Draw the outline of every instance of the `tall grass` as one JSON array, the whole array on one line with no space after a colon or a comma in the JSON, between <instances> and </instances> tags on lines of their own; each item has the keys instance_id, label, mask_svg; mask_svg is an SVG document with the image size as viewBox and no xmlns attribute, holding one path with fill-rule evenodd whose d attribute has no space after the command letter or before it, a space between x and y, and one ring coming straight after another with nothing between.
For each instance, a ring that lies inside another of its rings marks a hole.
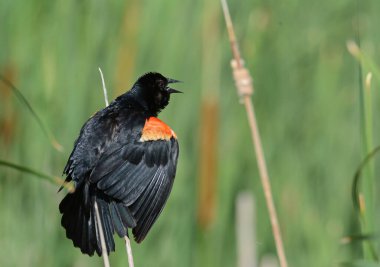
<instances>
[{"instance_id":1,"label":"tall grass","mask_svg":"<svg viewBox=\"0 0 380 267\"><path fill-rule=\"evenodd\" d=\"M203 1L72 1L15 1L0 1L0 71L12 70L8 78L20 89L64 148L64 154L54 150L36 123L7 87L0 85L0 158L53 175L60 175L81 126L94 112L104 106L97 67L102 66L110 99L127 90L140 74L153 70L184 81L180 89L186 93L175 97L160 117L176 131L180 141L179 166L174 188L166 207L147 238L140 246L132 242L135 266L236 266L234 226L234 199L241 188L253 191L257 198L258 255L275 251L259 179L251 179L257 172L253 158L245 114L237 101L229 66L230 52L222 18L216 15L212 26L208 38L204 29L209 27L208 11ZM355 4L347 1L243 1L231 1L230 6L238 36L242 37L241 49L253 74L258 91L254 100L264 146L273 182L274 196L282 225L289 266L335 266L344 261L361 257L360 246L341 246L340 237L360 231L351 202L351 177L362 158L359 123L357 64L345 47L346 40L354 38L352 22L357 10ZM21 179L27 175L7 168L0 168L0 266L102 266L101 259L84 256L66 239L57 206L64 194L56 194L58 187L35 179ZM219 84L219 127L216 199L213 219L206 230L201 230L197 221L198 170L201 94L213 83ZM361 18L364 22L362 33L362 50L376 63L380 57L378 33L380 2L376 0L362 1ZM379 83L373 71L373 144L378 144ZM124 240L118 239L115 253L110 256L111 266L125 266ZM204 60L203 48L209 38L215 38L215 50L220 53L213 69L211 59ZM220 6L214 5L215 12L221 12Z\"/></svg>"},{"instance_id":2,"label":"tall grass","mask_svg":"<svg viewBox=\"0 0 380 267\"><path fill-rule=\"evenodd\" d=\"M379 148L375 148L373 142L373 109L373 103L372 72L368 72L364 78L363 73L363 69L378 72L378 67L372 61L368 60L366 56L355 42L349 41L347 45L348 50L358 61L359 92L360 122L359 126L361 135L362 145L362 156L365 159L358 170L355 175L353 186L353 198L355 206L358 212L358 218L360 222L362 235L370 237L362 239L363 251L363 255L366 260L379 262L377 242L372 241L373 236L378 229L377 224L376 207L378 203L375 197L376 192L375 167L373 159ZM359 176L363 176L362 180Z\"/></svg>"}]
</instances>

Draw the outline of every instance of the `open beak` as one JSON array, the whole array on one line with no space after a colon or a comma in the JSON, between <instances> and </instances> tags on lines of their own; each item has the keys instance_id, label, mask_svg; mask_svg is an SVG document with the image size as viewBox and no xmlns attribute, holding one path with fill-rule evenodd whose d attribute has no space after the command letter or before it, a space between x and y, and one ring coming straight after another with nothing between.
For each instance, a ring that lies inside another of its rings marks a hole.
<instances>
[{"instance_id":1,"label":"open beak","mask_svg":"<svg viewBox=\"0 0 380 267\"><path fill-rule=\"evenodd\" d=\"M180 91L169 87L167 87L167 90L170 94L175 93L184 93ZM167 78L168 84L175 83L180 83L181 81L169 78Z\"/></svg>"}]
</instances>

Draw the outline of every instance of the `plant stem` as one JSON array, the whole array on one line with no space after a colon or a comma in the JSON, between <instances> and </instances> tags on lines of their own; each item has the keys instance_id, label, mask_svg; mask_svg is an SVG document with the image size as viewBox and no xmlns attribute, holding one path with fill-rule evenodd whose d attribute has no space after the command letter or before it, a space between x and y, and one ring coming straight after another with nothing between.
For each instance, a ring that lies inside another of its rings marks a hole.
<instances>
[{"instance_id":1,"label":"plant stem","mask_svg":"<svg viewBox=\"0 0 380 267\"><path fill-rule=\"evenodd\" d=\"M131 245L128 236L125 236L126 246L126 250L128 257L128 259L129 267L134 267L134 263L133 258ZM110 105L109 104L107 91L105 83L103 74L101 69L100 67L98 68L101 76L103 90L105 102L106 106ZM108 260L108 255L106 255L107 257Z\"/></svg>"},{"instance_id":2,"label":"plant stem","mask_svg":"<svg viewBox=\"0 0 380 267\"><path fill-rule=\"evenodd\" d=\"M123 237L125 238L126 251L128 256L128 259L129 267L134 267L134 263L133 258L131 245L130 240L128 237L128 236Z\"/></svg>"},{"instance_id":3,"label":"plant stem","mask_svg":"<svg viewBox=\"0 0 380 267\"><path fill-rule=\"evenodd\" d=\"M105 241L104 233L98 207L96 200L94 204L96 215L96 225L99 231L100 238L102 250L102 254L104 265L106 267L110 267L109 259L108 256L107 249Z\"/></svg>"},{"instance_id":4,"label":"plant stem","mask_svg":"<svg viewBox=\"0 0 380 267\"><path fill-rule=\"evenodd\" d=\"M99 72L100 72L102 83L103 90L106 107L107 106L109 105L108 99L108 96L106 87L103 74L101 69L102 68L98 67Z\"/></svg>"},{"instance_id":5,"label":"plant stem","mask_svg":"<svg viewBox=\"0 0 380 267\"><path fill-rule=\"evenodd\" d=\"M254 145L257 161L259 171L265 197L271 223L273 235L274 237L280 264L281 267L287 267L287 262L280 229L271 189L270 181L263 152L261 140L259 133L254 111L253 105L249 96L244 96L244 103L246 110L251 130L251 135Z\"/></svg>"},{"instance_id":6,"label":"plant stem","mask_svg":"<svg viewBox=\"0 0 380 267\"><path fill-rule=\"evenodd\" d=\"M232 22L226 0L221 0L225 19L232 51L234 59L231 64L236 85L241 101L245 106L251 131L251 135L253 142L257 160L258 168L268 210L279 261L281 267L287 267L287 261L282 240L282 238L275 207L271 190L271 186L261 142L253 105L251 101L251 95L253 91L252 79L247 69L244 68L243 61L240 55L240 53L236 39Z\"/></svg>"}]
</instances>

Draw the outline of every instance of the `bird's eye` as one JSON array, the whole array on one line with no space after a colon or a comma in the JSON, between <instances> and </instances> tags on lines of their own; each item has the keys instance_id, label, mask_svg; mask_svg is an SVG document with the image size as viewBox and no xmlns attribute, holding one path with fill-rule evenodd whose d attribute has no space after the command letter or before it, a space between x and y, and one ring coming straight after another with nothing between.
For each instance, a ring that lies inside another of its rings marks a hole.
<instances>
[{"instance_id":1,"label":"bird's eye","mask_svg":"<svg viewBox=\"0 0 380 267\"><path fill-rule=\"evenodd\" d=\"M163 80L157 80L157 82L156 82L158 87L161 89L163 89L165 86L165 84Z\"/></svg>"}]
</instances>

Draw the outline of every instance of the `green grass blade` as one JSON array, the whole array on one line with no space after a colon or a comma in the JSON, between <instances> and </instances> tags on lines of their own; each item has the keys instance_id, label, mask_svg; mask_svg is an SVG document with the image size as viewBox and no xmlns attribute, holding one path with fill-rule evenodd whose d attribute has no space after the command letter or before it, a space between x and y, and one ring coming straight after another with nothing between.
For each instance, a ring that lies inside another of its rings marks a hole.
<instances>
[{"instance_id":1,"label":"green grass blade","mask_svg":"<svg viewBox=\"0 0 380 267\"><path fill-rule=\"evenodd\" d=\"M7 167L26 173L33 175L33 176L49 182L53 184L65 187L69 192L73 191L73 186L70 184L65 184L63 179L59 177L56 176L52 176L41 172L28 167L17 164L3 160L0 159L0 166L4 166Z\"/></svg>"},{"instance_id":2,"label":"green grass blade","mask_svg":"<svg viewBox=\"0 0 380 267\"><path fill-rule=\"evenodd\" d=\"M352 188L352 196L353 202L355 209L358 213L362 221L363 226L363 230L368 230L368 210L362 207L360 196L360 184L362 175L361 175L364 169L370 161L380 150L380 146L378 146L369 153L364 159L361 163L356 171L353 179ZM366 248L367 252L365 253L369 254L371 259L378 261L379 259L375 247L373 243L370 239L365 239L361 240L367 242ZM371 179L371 176L366 175L367 179Z\"/></svg>"},{"instance_id":3,"label":"green grass blade","mask_svg":"<svg viewBox=\"0 0 380 267\"><path fill-rule=\"evenodd\" d=\"M355 173L352 184L352 197L354 206L357 211L360 212L359 193L360 192L359 187L362 175L361 175L364 168L368 163L380 150L380 146L378 146L370 152L364 159L360 164Z\"/></svg>"},{"instance_id":4,"label":"green grass blade","mask_svg":"<svg viewBox=\"0 0 380 267\"><path fill-rule=\"evenodd\" d=\"M372 262L368 261L364 261L360 260L362 261L347 262L341 263L340 266L345 267L380 267L380 265L377 263Z\"/></svg>"},{"instance_id":5,"label":"green grass blade","mask_svg":"<svg viewBox=\"0 0 380 267\"><path fill-rule=\"evenodd\" d=\"M345 244L353 243L358 242L362 242L367 240L371 240L378 239L379 236L375 234L365 234L359 233L361 234L355 234L343 237L341 240L342 243Z\"/></svg>"},{"instance_id":6,"label":"green grass blade","mask_svg":"<svg viewBox=\"0 0 380 267\"><path fill-rule=\"evenodd\" d=\"M369 57L364 53L358 45L358 44L353 41L348 41L347 44L347 48L351 55L361 64L368 70L369 70L373 73L375 78L379 81L380 81L380 67Z\"/></svg>"},{"instance_id":7,"label":"green grass blade","mask_svg":"<svg viewBox=\"0 0 380 267\"><path fill-rule=\"evenodd\" d=\"M61 152L63 151L63 147L62 146L56 139L49 129L45 126L41 119L37 114L28 101L18 88L16 87L7 79L1 74L0 75L0 80L11 89L18 99L24 104L35 119L40 127L44 133L48 138L51 144L56 150Z\"/></svg>"}]
</instances>

